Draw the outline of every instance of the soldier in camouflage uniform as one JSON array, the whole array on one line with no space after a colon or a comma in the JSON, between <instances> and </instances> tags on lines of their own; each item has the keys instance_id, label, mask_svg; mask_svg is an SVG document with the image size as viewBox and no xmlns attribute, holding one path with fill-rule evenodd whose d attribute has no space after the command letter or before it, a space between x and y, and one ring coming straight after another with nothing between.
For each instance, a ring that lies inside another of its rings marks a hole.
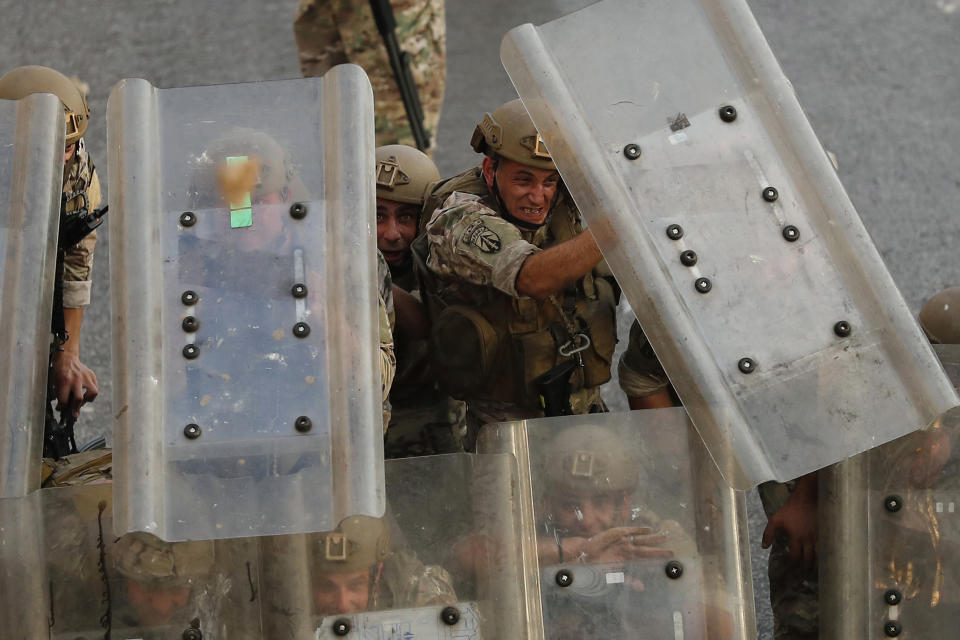
<instances>
[{"instance_id":1,"label":"soldier in camouflage uniform","mask_svg":"<svg viewBox=\"0 0 960 640\"><path fill-rule=\"evenodd\" d=\"M450 575L441 567L423 565L411 552L391 550L389 529L382 519L363 516L353 516L344 520L335 531L317 535L311 547L313 557L312 567L315 613L322 616L388 609L410 608L453 603L457 600Z\"/></svg>"},{"instance_id":2,"label":"soldier in camouflage uniform","mask_svg":"<svg viewBox=\"0 0 960 640\"><path fill-rule=\"evenodd\" d=\"M12 70L0 78L0 99L19 99L33 93L53 93L61 99L66 113L67 132L64 158L63 191L65 203L60 216L72 216L94 210L101 205L101 191L99 179L82 137L88 126L90 115L85 86L49 68L38 66L27 66ZM96 235L95 230L76 245L65 250L62 280L63 294L63 313L67 339L56 351L52 365L53 384L56 392L58 412L70 411L76 419L83 404L94 400L99 393L96 375L81 362L79 354L80 335L84 309L90 303L91 281ZM65 218L61 218L61 228Z\"/></svg>"},{"instance_id":3,"label":"soldier in camouflage uniform","mask_svg":"<svg viewBox=\"0 0 960 640\"><path fill-rule=\"evenodd\" d=\"M388 458L446 453L462 450L466 411L465 404L441 393L429 363L429 349L426 341L428 322L419 298L419 287L414 273L411 245L418 231L426 189L441 178L431 159L415 148L403 145L389 145L376 149L377 209L377 239L379 252L386 257L395 288L399 320L395 327L398 368L390 398L393 411L385 443L385 453Z\"/></svg>"},{"instance_id":4,"label":"soldier in camouflage uniform","mask_svg":"<svg viewBox=\"0 0 960 640\"><path fill-rule=\"evenodd\" d=\"M600 385L610 379L610 365L616 341L615 310L619 293L592 235L583 231L580 216L560 182L560 176L533 123L518 99L485 116L474 132L472 147L485 155L481 166L438 184L423 211L433 211L424 234L414 244L432 324L433 355L440 379L454 396L467 401L471 443L480 424L541 416L545 410L533 380L575 362L570 379L570 405L574 414L606 410L600 396Z\"/></svg>"},{"instance_id":5,"label":"soldier in camouflage uniform","mask_svg":"<svg viewBox=\"0 0 960 640\"><path fill-rule=\"evenodd\" d=\"M303 76L320 76L334 65L351 62L362 66L370 78L374 90L376 137L377 145L398 144L414 144L404 105L368 0L301 0L293 23ZM424 116L424 126L430 139L434 144L443 100L445 84L445 13L444 0L391 0L391 5L397 21L397 39L401 49L409 55L412 75L418 90Z\"/></svg>"}]
</instances>

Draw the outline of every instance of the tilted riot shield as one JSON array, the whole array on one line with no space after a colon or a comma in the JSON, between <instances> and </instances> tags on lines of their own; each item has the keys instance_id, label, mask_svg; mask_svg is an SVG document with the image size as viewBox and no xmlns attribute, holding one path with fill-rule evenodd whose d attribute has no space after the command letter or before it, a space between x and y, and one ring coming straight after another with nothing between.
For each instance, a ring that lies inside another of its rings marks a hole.
<instances>
[{"instance_id":1,"label":"tilted riot shield","mask_svg":"<svg viewBox=\"0 0 960 640\"><path fill-rule=\"evenodd\" d=\"M948 411L925 430L898 439L821 472L819 543L821 637L829 640L852 637L875 639L897 637L909 639L954 637L960 608L960 407ZM949 372L956 369L960 354L960 345L936 345L935 349Z\"/></svg>"},{"instance_id":2,"label":"tilted riot shield","mask_svg":"<svg viewBox=\"0 0 960 640\"><path fill-rule=\"evenodd\" d=\"M62 105L54 95L35 94L18 101L0 100L0 275L0 351L4 356L0 372L0 417L0 497L20 497L39 487L39 467L41 454L54 281L58 216L62 177L65 125Z\"/></svg>"},{"instance_id":3,"label":"tilted riot shield","mask_svg":"<svg viewBox=\"0 0 960 640\"><path fill-rule=\"evenodd\" d=\"M628 638L641 637L662 638L755 638L753 599L746 534L746 509L743 493L728 488L682 409L659 409L618 414L600 414L531 420L488 426L481 431L478 447L481 451L506 450L516 453L520 469L522 505L527 596L538 593L545 638Z\"/></svg>"},{"instance_id":4,"label":"tilted riot shield","mask_svg":"<svg viewBox=\"0 0 960 640\"><path fill-rule=\"evenodd\" d=\"M353 517L342 521L334 531L310 535L280 536L260 539L264 626L275 638L386 638L477 639L538 637L527 635L519 558L520 542L515 460L511 455L452 455L386 460L387 512L384 518Z\"/></svg>"},{"instance_id":5,"label":"tilted riot shield","mask_svg":"<svg viewBox=\"0 0 960 640\"><path fill-rule=\"evenodd\" d=\"M0 640L19 640L23 638L45 638L50 624L48 614L50 610L47 586L43 578L43 532L40 502L41 491L35 491L26 496L18 498L0 498L0 622Z\"/></svg>"},{"instance_id":6,"label":"tilted riot shield","mask_svg":"<svg viewBox=\"0 0 960 640\"><path fill-rule=\"evenodd\" d=\"M117 532L144 530L167 540L222 538L329 530L347 515L383 513L383 484L374 219L372 100L369 83L358 66L335 67L324 78L160 90L141 80L123 80L112 90L108 104L113 307L113 361L120 376L114 383Z\"/></svg>"},{"instance_id":7,"label":"tilted riot shield","mask_svg":"<svg viewBox=\"0 0 960 640\"><path fill-rule=\"evenodd\" d=\"M746 488L770 479L789 480L922 427L958 401L875 249L744 0L607 0L540 27L525 25L508 33L500 53L504 64L653 347L722 473L735 487Z\"/></svg>"}]
</instances>

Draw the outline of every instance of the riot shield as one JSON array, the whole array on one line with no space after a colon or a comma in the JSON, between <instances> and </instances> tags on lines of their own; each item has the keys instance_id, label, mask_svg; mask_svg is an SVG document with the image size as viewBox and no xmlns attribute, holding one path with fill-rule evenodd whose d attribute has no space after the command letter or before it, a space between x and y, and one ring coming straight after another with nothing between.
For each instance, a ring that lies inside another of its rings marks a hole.
<instances>
[{"instance_id":1,"label":"riot shield","mask_svg":"<svg viewBox=\"0 0 960 640\"><path fill-rule=\"evenodd\" d=\"M48 613L50 609L43 569L43 527L40 504L41 491L35 491L26 496L18 498L0 498L0 622L0 640L19 640L25 638L45 638L50 624Z\"/></svg>"},{"instance_id":2,"label":"riot shield","mask_svg":"<svg viewBox=\"0 0 960 640\"><path fill-rule=\"evenodd\" d=\"M831 467L821 476L820 536L818 547L820 566L821 637L834 640L854 636L875 639L898 637L910 639L951 637L955 633L960 602L960 406L944 414L929 427ZM959 345L936 345L936 350L949 371L956 368Z\"/></svg>"},{"instance_id":3,"label":"riot shield","mask_svg":"<svg viewBox=\"0 0 960 640\"><path fill-rule=\"evenodd\" d=\"M527 631L519 563L519 525L515 461L511 455L452 455L386 460L387 512L384 518L348 518L333 531L313 535L279 536L260 539L264 624L274 638L429 638L433 639L528 638Z\"/></svg>"},{"instance_id":4,"label":"riot shield","mask_svg":"<svg viewBox=\"0 0 960 640\"><path fill-rule=\"evenodd\" d=\"M65 129L63 109L59 99L49 94L35 94L18 101L0 100L0 318L0 351L5 355L0 370L0 417L0 497L19 497L40 486L39 466L41 453L55 268L59 195L61 191Z\"/></svg>"},{"instance_id":5,"label":"riot shield","mask_svg":"<svg viewBox=\"0 0 960 640\"><path fill-rule=\"evenodd\" d=\"M958 401L878 254L744 0L607 0L540 27L524 25L507 34L500 52L504 64L664 368L725 478L739 489L771 479L787 481L922 427Z\"/></svg>"},{"instance_id":6,"label":"riot shield","mask_svg":"<svg viewBox=\"0 0 960 640\"><path fill-rule=\"evenodd\" d=\"M140 529L170 540L222 538L329 530L350 514L380 515L384 510L374 220L372 101L370 85L360 68L344 64L322 78L159 90L143 80L123 80L113 89L108 102L113 311L113 361L120 376L114 383L117 533Z\"/></svg>"},{"instance_id":7,"label":"riot shield","mask_svg":"<svg viewBox=\"0 0 960 640\"><path fill-rule=\"evenodd\" d=\"M538 594L545 638L755 638L752 588L746 532L746 509L743 494L727 487L682 409L661 409L625 413L549 418L486 426L481 432L478 448L482 451L511 450L518 456L522 495L532 508L524 504L524 556L528 594Z\"/></svg>"}]
</instances>

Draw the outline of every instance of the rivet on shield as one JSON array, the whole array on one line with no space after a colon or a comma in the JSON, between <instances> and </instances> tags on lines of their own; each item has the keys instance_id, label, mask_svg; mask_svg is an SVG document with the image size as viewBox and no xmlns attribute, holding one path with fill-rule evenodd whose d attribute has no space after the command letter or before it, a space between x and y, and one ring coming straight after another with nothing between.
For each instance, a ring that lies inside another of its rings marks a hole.
<instances>
[{"instance_id":1,"label":"rivet on shield","mask_svg":"<svg viewBox=\"0 0 960 640\"><path fill-rule=\"evenodd\" d=\"M293 329L293 333L295 337L302 338L307 337L310 333L310 328L308 324L304 322L299 322L294 325Z\"/></svg>"},{"instance_id":2,"label":"rivet on shield","mask_svg":"<svg viewBox=\"0 0 960 640\"><path fill-rule=\"evenodd\" d=\"M351 630L351 625L348 619L339 619L334 622L332 628L334 635L339 636L345 636L349 634Z\"/></svg>"},{"instance_id":3,"label":"rivet on shield","mask_svg":"<svg viewBox=\"0 0 960 640\"><path fill-rule=\"evenodd\" d=\"M712 282L708 279L710 278L702 277L695 280L695 289L700 293L705 294L709 292L712 288Z\"/></svg>"},{"instance_id":4,"label":"rivet on shield","mask_svg":"<svg viewBox=\"0 0 960 640\"><path fill-rule=\"evenodd\" d=\"M695 251L691 250L685 250L680 255L680 259L681 263L685 266L690 267L694 266L698 262L698 257Z\"/></svg>"},{"instance_id":5,"label":"rivet on shield","mask_svg":"<svg viewBox=\"0 0 960 640\"><path fill-rule=\"evenodd\" d=\"M682 564L679 562L674 560L667 563L665 567L665 573L667 577L674 580L679 579L682 575L684 570Z\"/></svg>"},{"instance_id":6,"label":"rivet on shield","mask_svg":"<svg viewBox=\"0 0 960 640\"><path fill-rule=\"evenodd\" d=\"M441 619L446 625L451 626L456 625L460 619L460 612L456 607L448 606L441 611Z\"/></svg>"},{"instance_id":7,"label":"rivet on shield","mask_svg":"<svg viewBox=\"0 0 960 640\"><path fill-rule=\"evenodd\" d=\"M719 116L723 122L730 123L737 119L737 112L735 108L731 105L725 105L719 109Z\"/></svg>"},{"instance_id":8,"label":"rivet on shield","mask_svg":"<svg viewBox=\"0 0 960 640\"><path fill-rule=\"evenodd\" d=\"M893 513L898 512L902 507L902 498L897 495L888 495L884 500L884 506L887 511Z\"/></svg>"},{"instance_id":9,"label":"rivet on shield","mask_svg":"<svg viewBox=\"0 0 960 640\"><path fill-rule=\"evenodd\" d=\"M567 587L573 584L573 574L567 569L561 569L556 573L555 578L556 584L562 587Z\"/></svg>"},{"instance_id":10,"label":"rivet on shield","mask_svg":"<svg viewBox=\"0 0 960 640\"><path fill-rule=\"evenodd\" d=\"M192 344L188 344L183 347L182 352L183 356L188 359L196 359L199 355L199 349L196 345Z\"/></svg>"},{"instance_id":11,"label":"rivet on shield","mask_svg":"<svg viewBox=\"0 0 960 640\"><path fill-rule=\"evenodd\" d=\"M789 242L794 242L798 240L800 236L799 230L796 226L792 225L787 225L783 227L782 232L783 238Z\"/></svg>"},{"instance_id":12,"label":"rivet on shield","mask_svg":"<svg viewBox=\"0 0 960 640\"><path fill-rule=\"evenodd\" d=\"M294 298L300 299L307 297L308 291L306 285L302 283L298 283L293 285L291 292Z\"/></svg>"},{"instance_id":13,"label":"rivet on shield","mask_svg":"<svg viewBox=\"0 0 960 640\"><path fill-rule=\"evenodd\" d=\"M666 229L666 234L669 239L674 240L678 240L682 238L684 234L684 232L681 226L677 224L670 224Z\"/></svg>"},{"instance_id":14,"label":"rivet on shield","mask_svg":"<svg viewBox=\"0 0 960 640\"><path fill-rule=\"evenodd\" d=\"M902 599L901 593L896 589L890 589L885 592L884 597L884 602L890 606L894 606L900 603Z\"/></svg>"},{"instance_id":15,"label":"rivet on shield","mask_svg":"<svg viewBox=\"0 0 960 640\"><path fill-rule=\"evenodd\" d=\"M197 293L191 290L188 290L182 293L181 299L182 303L189 306L196 304L199 298Z\"/></svg>"},{"instance_id":16,"label":"rivet on shield","mask_svg":"<svg viewBox=\"0 0 960 640\"><path fill-rule=\"evenodd\" d=\"M764 200L771 203L776 201L779 196L777 189L771 186L772 187L766 187L762 192L762 196Z\"/></svg>"},{"instance_id":17,"label":"rivet on shield","mask_svg":"<svg viewBox=\"0 0 960 640\"><path fill-rule=\"evenodd\" d=\"M183 432L185 437L189 439L195 439L199 438L202 432L200 426L194 423L190 423L185 426Z\"/></svg>"},{"instance_id":18,"label":"rivet on shield","mask_svg":"<svg viewBox=\"0 0 960 640\"><path fill-rule=\"evenodd\" d=\"M893 620L889 620L884 623L884 632L886 636L891 637L895 637L899 636L902 630L902 625L897 621Z\"/></svg>"},{"instance_id":19,"label":"rivet on shield","mask_svg":"<svg viewBox=\"0 0 960 640\"><path fill-rule=\"evenodd\" d=\"M187 211L180 214L179 221L182 227L192 227L196 223L197 219L196 215L192 211Z\"/></svg>"},{"instance_id":20,"label":"rivet on shield","mask_svg":"<svg viewBox=\"0 0 960 640\"><path fill-rule=\"evenodd\" d=\"M631 160L634 160L640 157L641 153L641 150L638 144L631 143L626 145L623 149L623 153L625 157Z\"/></svg>"},{"instance_id":21,"label":"rivet on shield","mask_svg":"<svg viewBox=\"0 0 960 640\"><path fill-rule=\"evenodd\" d=\"M182 328L185 332L196 332L199 327L199 323L196 317L191 315L184 317L181 324Z\"/></svg>"},{"instance_id":22,"label":"rivet on shield","mask_svg":"<svg viewBox=\"0 0 960 640\"><path fill-rule=\"evenodd\" d=\"M756 370L756 363L752 359L748 357L743 357L738 362L738 368L742 373L746 374L750 374Z\"/></svg>"},{"instance_id":23,"label":"rivet on shield","mask_svg":"<svg viewBox=\"0 0 960 640\"><path fill-rule=\"evenodd\" d=\"M312 422L310 418L306 416L299 416L295 422L295 428L298 432L302 433L306 433L310 431L312 427Z\"/></svg>"},{"instance_id":24,"label":"rivet on shield","mask_svg":"<svg viewBox=\"0 0 960 640\"><path fill-rule=\"evenodd\" d=\"M842 320L836 323L833 328L835 334L839 337L846 337L851 334L852 328L849 322Z\"/></svg>"},{"instance_id":25,"label":"rivet on shield","mask_svg":"<svg viewBox=\"0 0 960 640\"><path fill-rule=\"evenodd\" d=\"M182 636L181 635L182 640L203 640L203 635L200 629L194 628L189 628L183 631Z\"/></svg>"},{"instance_id":26,"label":"rivet on shield","mask_svg":"<svg viewBox=\"0 0 960 640\"><path fill-rule=\"evenodd\" d=\"M303 219L307 214L307 208L305 204L301 203L294 203L290 208L290 214L292 218L299 220Z\"/></svg>"}]
</instances>

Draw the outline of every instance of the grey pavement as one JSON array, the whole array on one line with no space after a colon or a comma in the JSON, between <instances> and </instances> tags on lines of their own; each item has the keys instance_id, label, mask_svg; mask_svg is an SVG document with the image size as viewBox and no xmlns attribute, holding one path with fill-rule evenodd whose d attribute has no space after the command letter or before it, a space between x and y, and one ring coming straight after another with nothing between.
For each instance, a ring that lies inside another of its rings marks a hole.
<instances>
[{"instance_id":1,"label":"grey pavement","mask_svg":"<svg viewBox=\"0 0 960 640\"><path fill-rule=\"evenodd\" d=\"M960 236L960 178L956 150L960 145L960 76L957 72L957 53L960 49L960 2L941 0L848 0L838 3L754 0L749 3L822 142L839 159L839 175L911 309L917 311L923 300L944 286L960 283L960 265L955 248ZM142 77L161 87L291 78L299 75L291 24L297 0L235 0L228 2L177 0L90 0L82 3L0 0L0 56L2 71L24 64L44 64L81 77L90 84L94 118L86 139L106 183L105 104L110 87L123 77ZM453 174L477 161L467 143L477 118L515 95L498 57L499 40L509 28L525 22L541 23L591 3L577 0L478 1L448 0L448 85L437 156L442 173ZM102 395L82 416L81 438L109 431L112 417L107 233L100 234L93 303L86 313L82 357L99 375ZM761 638L772 638L769 610L765 605L765 554L754 548L753 559ZM754 491L750 493L751 537L755 546L765 522ZM595 46L604 46L601 33Z\"/></svg>"}]
</instances>

